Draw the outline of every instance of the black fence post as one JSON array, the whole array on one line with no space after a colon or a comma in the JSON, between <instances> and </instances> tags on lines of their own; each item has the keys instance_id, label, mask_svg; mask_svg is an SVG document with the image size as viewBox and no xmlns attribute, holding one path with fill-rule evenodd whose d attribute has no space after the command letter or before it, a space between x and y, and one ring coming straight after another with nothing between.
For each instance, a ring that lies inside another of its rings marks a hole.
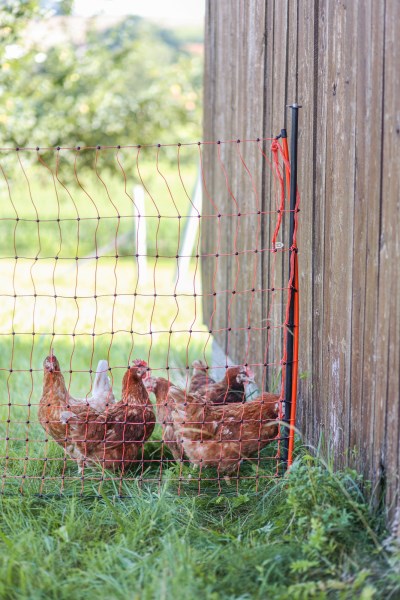
<instances>
[{"instance_id":1,"label":"black fence post","mask_svg":"<svg viewBox=\"0 0 400 600\"><path fill-rule=\"evenodd\" d=\"M291 275L292 254L297 249L292 249L294 232L296 200L297 194L297 162L298 140L298 112L301 107L296 102L289 106L292 112L291 140L290 149L290 203L289 236L289 283ZM286 349L285 382L284 409L283 419L285 423L290 424L292 400L293 376L294 316L294 293L290 295L289 315L287 324ZM284 426L281 433L282 443L281 459L283 470L286 470L288 461L289 437L289 428Z\"/></svg>"}]
</instances>

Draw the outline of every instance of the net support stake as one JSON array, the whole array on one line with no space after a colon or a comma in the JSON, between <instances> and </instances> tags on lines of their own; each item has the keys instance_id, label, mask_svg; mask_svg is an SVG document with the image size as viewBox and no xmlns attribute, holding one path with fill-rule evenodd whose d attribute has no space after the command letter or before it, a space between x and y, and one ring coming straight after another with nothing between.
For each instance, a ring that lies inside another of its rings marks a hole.
<instances>
[{"instance_id":1,"label":"net support stake","mask_svg":"<svg viewBox=\"0 0 400 600\"><path fill-rule=\"evenodd\" d=\"M298 295L298 289L296 288L297 274L292 272L292 264L297 272L297 249L293 248L294 231L295 223L295 214L297 194L297 166L298 144L298 114L301 106L296 103L291 104L287 107L291 109L290 178L290 209L289 232L289 285L292 285L289 302L289 315L287 324L286 349L285 382L284 411L284 421L285 423L294 425L294 415L292 409L296 394L297 388L297 355L295 358L296 364L294 369L294 339L297 334L298 326L295 317L295 307L298 303L296 298ZM281 459L283 468L285 471L292 461L292 456L294 433L287 427L283 427L283 438ZM292 261L292 254L295 253L294 261Z\"/></svg>"}]
</instances>

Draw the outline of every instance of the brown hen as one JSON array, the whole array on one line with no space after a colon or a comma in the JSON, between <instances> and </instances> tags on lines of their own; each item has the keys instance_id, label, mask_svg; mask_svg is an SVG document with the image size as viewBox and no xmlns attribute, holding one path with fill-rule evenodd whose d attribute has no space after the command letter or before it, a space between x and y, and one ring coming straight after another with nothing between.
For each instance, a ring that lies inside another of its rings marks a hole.
<instances>
[{"instance_id":1,"label":"brown hen","mask_svg":"<svg viewBox=\"0 0 400 600\"><path fill-rule=\"evenodd\" d=\"M197 394L190 395L172 385L169 391L168 398L169 403L175 402L171 413L176 438L181 441L185 455L192 464L204 467L216 467L221 472L228 474L236 471L241 461L250 457L258 452L276 437L278 433L278 425L276 421L279 411L279 396L268 393L261 394L258 398L243 404L233 404L217 406L211 404Z\"/></svg>"},{"instance_id":2,"label":"brown hen","mask_svg":"<svg viewBox=\"0 0 400 600\"><path fill-rule=\"evenodd\" d=\"M155 415L145 387L143 383L143 377L148 373L147 365L144 361L136 360L133 366L128 369L123 377L122 388L122 401L108 407L103 413L99 414L91 407L79 405L74 405L60 414L60 420L66 431L66 449L70 456L77 461L80 469L87 463L99 463L106 468L114 470L119 469L123 471L137 460L138 454L142 452L144 442L149 438L153 431L155 424Z\"/></svg>"},{"instance_id":3,"label":"brown hen","mask_svg":"<svg viewBox=\"0 0 400 600\"><path fill-rule=\"evenodd\" d=\"M245 386L250 383L254 383L254 373L247 367L239 366L237 367L229 367L226 371L224 378L219 382L211 384L197 390L207 402L214 404L219 404L240 403L245 402L246 398L245 391Z\"/></svg>"},{"instance_id":4,"label":"brown hen","mask_svg":"<svg viewBox=\"0 0 400 600\"><path fill-rule=\"evenodd\" d=\"M182 444L177 436L174 423L172 417L172 411L174 408L174 401L168 398L168 393L171 386L171 382L161 377L156 378L150 377L145 380L145 386L148 391L154 393L156 398L156 409L157 421L162 427L163 442L168 446L175 460L179 460L183 459L183 451Z\"/></svg>"},{"instance_id":5,"label":"brown hen","mask_svg":"<svg viewBox=\"0 0 400 600\"><path fill-rule=\"evenodd\" d=\"M84 401L73 398L69 393L66 387L64 378L61 372L59 363L55 355L52 354L45 359L43 364L44 370L43 390L39 405L38 417L41 424L45 430L56 442L65 447L66 442L65 437L66 430L64 425L60 423L60 418L61 412L69 409L74 405L80 404Z\"/></svg>"}]
</instances>

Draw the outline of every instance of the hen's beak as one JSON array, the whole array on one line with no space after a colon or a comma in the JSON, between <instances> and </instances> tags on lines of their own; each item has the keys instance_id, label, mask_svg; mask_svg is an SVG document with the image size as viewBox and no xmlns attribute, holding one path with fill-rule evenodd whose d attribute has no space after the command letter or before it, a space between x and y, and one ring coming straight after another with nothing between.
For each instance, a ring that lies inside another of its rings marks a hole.
<instances>
[{"instance_id":1,"label":"hen's beak","mask_svg":"<svg viewBox=\"0 0 400 600\"><path fill-rule=\"evenodd\" d=\"M237 381L246 385L251 384L249 383L255 384L254 375L253 371L251 369L247 368L245 370L241 371L237 377Z\"/></svg>"},{"instance_id":2,"label":"hen's beak","mask_svg":"<svg viewBox=\"0 0 400 600\"><path fill-rule=\"evenodd\" d=\"M148 392L154 392L155 387L156 383L155 379L149 375L150 376L146 376L143 381L145 387Z\"/></svg>"},{"instance_id":3,"label":"hen's beak","mask_svg":"<svg viewBox=\"0 0 400 600\"><path fill-rule=\"evenodd\" d=\"M250 383L255 384L255 375L253 371L249 368L247 368L246 371L246 379L247 383Z\"/></svg>"},{"instance_id":4,"label":"hen's beak","mask_svg":"<svg viewBox=\"0 0 400 600\"><path fill-rule=\"evenodd\" d=\"M151 373L147 366L141 366L143 367L139 367L137 370L138 375L142 378L144 382L149 378Z\"/></svg>"},{"instance_id":5,"label":"hen's beak","mask_svg":"<svg viewBox=\"0 0 400 600\"><path fill-rule=\"evenodd\" d=\"M137 374L140 378L145 379L150 376L150 370L147 363L143 360L139 359L135 359L132 364L132 368L136 368L136 370Z\"/></svg>"}]
</instances>

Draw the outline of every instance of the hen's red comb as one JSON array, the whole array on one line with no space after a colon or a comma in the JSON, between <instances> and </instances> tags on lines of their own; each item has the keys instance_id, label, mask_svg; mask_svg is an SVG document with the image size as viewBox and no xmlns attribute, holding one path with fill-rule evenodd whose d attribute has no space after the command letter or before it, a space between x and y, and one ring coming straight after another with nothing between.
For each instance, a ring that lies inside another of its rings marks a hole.
<instances>
[{"instance_id":1,"label":"hen's red comb","mask_svg":"<svg viewBox=\"0 0 400 600\"><path fill-rule=\"evenodd\" d=\"M136 359L134 360L133 361L133 366L138 367L148 367L147 362L141 359Z\"/></svg>"},{"instance_id":2,"label":"hen's red comb","mask_svg":"<svg viewBox=\"0 0 400 600\"><path fill-rule=\"evenodd\" d=\"M146 380L150 375L150 370L146 361L140 359L137 359L133 360L133 366L137 368L146 368L146 370L143 374L141 379Z\"/></svg>"}]
</instances>

